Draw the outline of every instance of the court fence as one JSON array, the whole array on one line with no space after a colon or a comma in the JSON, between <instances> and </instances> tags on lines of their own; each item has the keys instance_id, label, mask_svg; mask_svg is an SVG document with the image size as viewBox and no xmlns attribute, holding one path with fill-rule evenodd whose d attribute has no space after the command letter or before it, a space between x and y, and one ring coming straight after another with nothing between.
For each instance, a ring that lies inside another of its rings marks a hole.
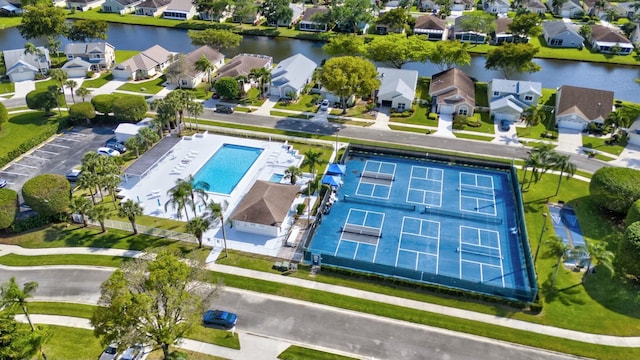
<instances>
[{"instance_id":1,"label":"court fence","mask_svg":"<svg viewBox=\"0 0 640 360\"><path fill-rule=\"evenodd\" d=\"M198 243L196 238L191 234L179 232L137 224L135 225L139 233L159 237L182 241L192 243ZM107 228L129 231L133 232L133 228L130 222L106 219L104 223ZM88 225L101 226L98 221L87 220Z\"/></svg>"}]
</instances>

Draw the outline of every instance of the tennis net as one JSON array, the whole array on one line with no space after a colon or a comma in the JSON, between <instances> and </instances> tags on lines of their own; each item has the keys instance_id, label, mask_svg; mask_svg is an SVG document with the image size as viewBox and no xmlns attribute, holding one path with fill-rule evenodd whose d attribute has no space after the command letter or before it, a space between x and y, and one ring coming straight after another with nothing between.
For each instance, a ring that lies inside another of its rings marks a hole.
<instances>
[{"instance_id":1,"label":"tennis net","mask_svg":"<svg viewBox=\"0 0 640 360\"><path fill-rule=\"evenodd\" d=\"M372 199L368 199L344 195L343 201L348 202L364 204L370 205L381 206L403 210L411 211L415 211L416 207L415 205L402 204L396 203L386 202Z\"/></svg>"}]
</instances>

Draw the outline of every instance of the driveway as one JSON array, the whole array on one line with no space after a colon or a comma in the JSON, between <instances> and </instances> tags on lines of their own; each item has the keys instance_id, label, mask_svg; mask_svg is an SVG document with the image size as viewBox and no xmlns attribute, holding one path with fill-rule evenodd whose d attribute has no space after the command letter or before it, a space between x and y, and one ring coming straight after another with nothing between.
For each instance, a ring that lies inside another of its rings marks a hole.
<instances>
[{"instance_id":1,"label":"driveway","mask_svg":"<svg viewBox=\"0 0 640 360\"><path fill-rule=\"evenodd\" d=\"M640 147L638 146L628 144L622 152L618 157L619 158L608 163L618 166L627 167L636 169L640 169Z\"/></svg>"},{"instance_id":2,"label":"driveway","mask_svg":"<svg viewBox=\"0 0 640 360\"><path fill-rule=\"evenodd\" d=\"M495 138L490 142L497 143L505 145L522 147L523 146L518 139L516 128L515 124L511 124L508 130L504 131L500 129L499 122L494 123L494 128Z\"/></svg>"},{"instance_id":3,"label":"driveway","mask_svg":"<svg viewBox=\"0 0 640 360\"><path fill-rule=\"evenodd\" d=\"M14 82L15 90L14 94L12 98L25 98L28 93L34 90L35 90L35 81L31 80L24 80L26 81Z\"/></svg>"},{"instance_id":4,"label":"driveway","mask_svg":"<svg viewBox=\"0 0 640 360\"><path fill-rule=\"evenodd\" d=\"M441 137L456 138L452 131L453 129L452 125L453 119L453 115L449 114L439 114L438 130L432 135Z\"/></svg>"},{"instance_id":5,"label":"driveway","mask_svg":"<svg viewBox=\"0 0 640 360\"><path fill-rule=\"evenodd\" d=\"M583 155L584 153L582 149L582 132L579 130L570 129L559 127L558 130L558 147L554 150L558 151L573 154Z\"/></svg>"},{"instance_id":6,"label":"driveway","mask_svg":"<svg viewBox=\"0 0 640 360\"><path fill-rule=\"evenodd\" d=\"M112 80L111 80L101 87L93 90L92 94L93 96L101 94L111 94L117 90L118 88L126 83L126 81Z\"/></svg>"}]
</instances>

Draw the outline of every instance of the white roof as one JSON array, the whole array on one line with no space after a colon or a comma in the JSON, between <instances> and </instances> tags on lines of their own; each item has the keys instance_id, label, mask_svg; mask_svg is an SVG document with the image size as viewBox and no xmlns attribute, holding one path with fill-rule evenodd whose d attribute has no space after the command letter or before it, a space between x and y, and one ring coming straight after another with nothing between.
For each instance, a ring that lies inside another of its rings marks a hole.
<instances>
[{"instance_id":1,"label":"white roof","mask_svg":"<svg viewBox=\"0 0 640 360\"><path fill-rule=\"evenodd\" d=\"M379 67L378 72L381 83L378 96L382 97L387 94L394 93L398 93L408 99L414 100L418 76L418 72L414 70L408 70L391 68Z\"/></svg>"},{"instance_id":2,"label":"white roof","mask_svg":"<svg viewBox=\"0 0 640 360\"><path fill-rule=\"evenodd\" d=\"M140 126L136 124L126 123L122 123L118 125L119 126L115 129L115 133L133 135L137 135L141 127L142 126Z\"/></svg>"}]
</instances>

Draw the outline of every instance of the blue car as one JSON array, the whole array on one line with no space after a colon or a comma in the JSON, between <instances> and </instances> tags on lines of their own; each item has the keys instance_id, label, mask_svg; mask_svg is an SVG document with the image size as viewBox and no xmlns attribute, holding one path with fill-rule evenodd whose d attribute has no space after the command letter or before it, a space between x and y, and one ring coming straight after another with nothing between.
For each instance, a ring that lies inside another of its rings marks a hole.
<instances>
[{"instance_id":1,"label":"blue car","mask_svg":"<svg viewBox=\"0 0 640 360\"><path fill-rule=\"evenodd\" d=\"M503 120L505 119L501 120L500 121L500 130L504 131L508 131L510 128L510 122L507 120Z\"/></svg>"},{"instance_id":2,"label":"blue car","mask_svg":"<svg viewBox=\"0 0 640 360\"><path fill-rule=\"evenodd\" d=\"M204 324L221 326L227 328L232 328L236 325L237 321L237 315L233 313L225 311L219 310L209 310L204 313L203 320Z\"/></svg>"}]
</instances>

